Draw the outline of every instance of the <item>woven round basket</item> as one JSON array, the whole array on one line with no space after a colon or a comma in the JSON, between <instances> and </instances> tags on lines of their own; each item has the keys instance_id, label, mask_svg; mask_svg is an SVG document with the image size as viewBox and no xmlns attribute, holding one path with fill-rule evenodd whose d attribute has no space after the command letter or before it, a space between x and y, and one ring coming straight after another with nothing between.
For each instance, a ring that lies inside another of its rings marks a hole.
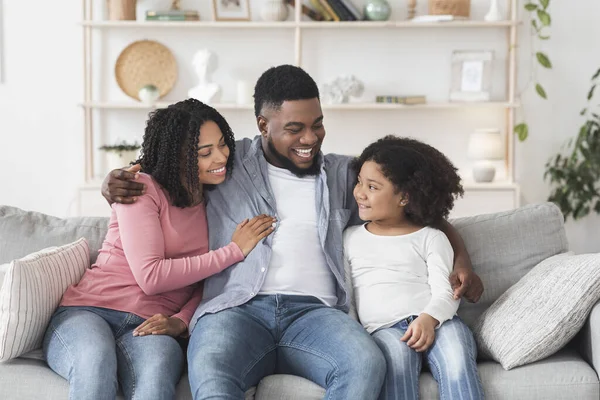
<instances>
[{"instance_id":1,"label":"woven round basket","mask_svg":"<svg viewBox=\"0 0 600 400\"><path fill-rule=\"evenodd\" d=\"M459 17L470 17L470 0L429 0L429 15L451 15Z\"/></svg>"},{"instance_id":2,"label":"woven round basket","mask_svg":"<svg viewBox=\"0 0 600 400\"><path fill-rule=\"evenodd\" d=\"M146 85L151 84L157 87L161 97L167 94L173 87L177 79L178 74L176 61L173 55L169 49L163 45L155 41L147 40L137 41L132 43L123 50L116 61L115 70L115 74L116 80L120 88L129 96L140 101L138 94L139 90Z\"/></svg>"}]
</instances>

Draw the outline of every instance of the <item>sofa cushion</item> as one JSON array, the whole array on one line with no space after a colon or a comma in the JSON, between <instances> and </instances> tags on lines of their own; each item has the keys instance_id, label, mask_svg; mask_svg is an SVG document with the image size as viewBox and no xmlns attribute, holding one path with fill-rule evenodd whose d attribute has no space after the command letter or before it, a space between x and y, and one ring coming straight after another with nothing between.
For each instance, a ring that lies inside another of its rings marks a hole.
<instances>
[{"instance_id":1,"label":"sofa cushion","mask_svg":"<svg viewBox=\"0 0 600 400\"><path fill-rule=\"evenodd\" d=\"M68 286L77 283L89 265L89 251L87 241L83 238L75 242L59 247L42 250L10 263L0 288L0 361L6 361L41 347L42 342L47 325Z\"/></svg>"},{"instance_id":2,"label":"sofa cushion","mask_svg":"<svg viewBox=\"0 0 600 400\"><path fill-rule=\"evenodd\" d=\"M457 229L464 241L475 271L483 281L484 292L480 301L474 304L462 300L458 313L471 329L476 319L503 293L513 285L542 260L557 254L566 252L568 247L562 214L557 206L552 203L545 203L525 206L514 210L492 214L461 218L450 221Z\"/></svg>"},{"instance_id":3,"label":"sofa cushion","mask_svg":"<svg viewBox=\"0 0 600 400\"><path fill-rule=\"evenodd\" d=\"M90 250L90 263L94 262L97 256L97 251L101 246L108 228L108 218L83 217L63 219L46 215L38 212L26 211L12 206L0 206L0 265L9 262L41 249L73 242L82 237L87 239Z\"/></svg>"},{"instance_id":4,"label":"sofa cushion","mask_svg":"<svg viewBox=\"0 0 600 400\"><path fill-rule=\"evenodd\" d=\"M493 361L485 361L478 364L478 369L484 389L485 399L508 400L532 400L575 399L581 400L598 399L600 395L600 384L595 372L581 357L575 350L565 349L548 358L510 371L504 370L501 365ZM438 388L437 384L430 373L422 373L420 380L420 399L439 399Z\"/></svg>"},{"instance_id":5,"label":"sofa cushion","mask_svg":"<svg viewBox=\"0 0 600 400\"><path fill-rule=\"evenodd\" d=\"M581 255L561 254L549 258L541 262L502 295L480 316L475 325L474 332L480 352L490 356L508 370L546 357L557 351L569 342L583 326L592 307L600 298L600 254L585 254Z\"/></svg>"}]
</instances>

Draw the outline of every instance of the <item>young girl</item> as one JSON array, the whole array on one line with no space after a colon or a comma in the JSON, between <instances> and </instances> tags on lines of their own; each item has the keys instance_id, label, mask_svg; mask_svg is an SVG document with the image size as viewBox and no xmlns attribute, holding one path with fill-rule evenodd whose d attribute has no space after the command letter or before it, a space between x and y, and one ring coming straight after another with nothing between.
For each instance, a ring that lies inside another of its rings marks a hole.
<instances>
[{"instance_id":1,"label":"young girl","mask_svg":"<svg viewBox=\"0 0 600 400\"><path fill-rule=\"evenodd\" d=\"M196 100L189 99L155 111L150 115L143 140L141 157L138 161L144 173L137 178L147 186L145 192L131 205L114 204L107 234L96 263L84 275L79 283L68 288L48 327L44 342L44 350L49 366L70 382L69 399L115 399L119 382L127 399L173 399L184 364L184 354L176 338L188 335L187 327L202 298L202 286L198 282L244 259L260 240L272 232L273 218L263 215L240 224L228 245L215 251L208 251L208 236L203 188L223 182L233 167L234 136L226 121L216 110Z\"/></svg>"},{"instance_id":2,"label":"young girl","mask_svg":"<svg viewBox=\"0 0 600 400\"><path fill-rule=\"evenodd\" d=\"M344 234L345 259L350 270L359 319L380 347L387 361L387 373L380 399L418 399L421 365L424 358L438 384L441 399L483 399L483 392L476 365L476 346L470 329L455 315L459 304L453 297L449 279L453 263L453 250L446 236L434 226L446 218L453 205L455 196L462 195L463 191L456 169L444 155L430 146L415 140L388 136L368 146L354 164L359 179L353 192L361 219L368 222L363 225L348 228Z\"/></svg>"}]
</instances>

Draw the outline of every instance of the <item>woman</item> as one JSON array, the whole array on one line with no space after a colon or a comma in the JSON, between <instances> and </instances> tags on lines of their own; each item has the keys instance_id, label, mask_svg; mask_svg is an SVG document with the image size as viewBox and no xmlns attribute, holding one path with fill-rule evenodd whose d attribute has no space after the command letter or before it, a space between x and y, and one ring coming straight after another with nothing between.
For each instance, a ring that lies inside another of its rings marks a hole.
<instances>
[{"instance_id":1,"label":"woman","mask_svg":"<svg viewBox=\"0 0 600 400\"><path fill-rule=\"evenodd\" d=\"M272 232L273 218L263 215L241 222L228 245L215 251L208 251L208 234L203 191L223 182L233 168L234 136L225 119L214 109L194 99L189 99L152 112L146 126L140 162L143 172L137 178L146 185L145 192L132 205L113 204L109 228L97 261L84 275L79 283L68 288L48 327L44 341L44 350L49 366L70 382L69 399L115 399L119 382L127 399L172 399L184 365L184 354L176 338L188 335L187 328L194 312L202 298L202 285L198 282L244 259L257 243Z\"/></svg>"}]
</instances>

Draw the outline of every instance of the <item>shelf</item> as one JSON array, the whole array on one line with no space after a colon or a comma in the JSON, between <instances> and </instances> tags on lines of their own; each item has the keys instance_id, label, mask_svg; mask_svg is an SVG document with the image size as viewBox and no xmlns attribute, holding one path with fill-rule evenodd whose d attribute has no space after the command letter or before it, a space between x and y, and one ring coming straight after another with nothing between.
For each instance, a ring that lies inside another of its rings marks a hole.
<instances>
[{"instance_id":1,"label":"shelf","mask_svg":"<svg viewBox=\"0 0 600 400\"><path fill-rule=\"evenodd\" d=\"M493 22L474 20L464 21L432 22L424 22L416 23L408 21L352 21L334 22L292 21L288 22L232 21L82 21L81 25L94 28L205 28L223 29L228 28L255 29L292 29L296 28L317 29L340 29L349 28L354 29L358 28L363 29L418 28L490 28L509 27L519 24L510 20Z\"/></svg>"},{"instance_id":2,"label":"shelf","mask_svg":"<svg viewBox=\"0 0 600 400\"><path fill-rule=\"evenodd\" d=\"M377 103L355 103L333 104L322 104L323 110L352 110L356 111L367 110L375 111L396 110L435 109L450 109L473 108L519 108L519 103L499 102L474 102L470 103L448 102L442 102L438 103L432 103L412 105ZM158 102L153 107L145 105L141 103L129 102L93 102L89 103L83 103L79 106L92 109L133 109L150 110L154 108L163 108L172 103L162 102ZM253 104L248 104L223 103L211 105L218 110L253 110Z\"/></svg>"}]
</instances>

